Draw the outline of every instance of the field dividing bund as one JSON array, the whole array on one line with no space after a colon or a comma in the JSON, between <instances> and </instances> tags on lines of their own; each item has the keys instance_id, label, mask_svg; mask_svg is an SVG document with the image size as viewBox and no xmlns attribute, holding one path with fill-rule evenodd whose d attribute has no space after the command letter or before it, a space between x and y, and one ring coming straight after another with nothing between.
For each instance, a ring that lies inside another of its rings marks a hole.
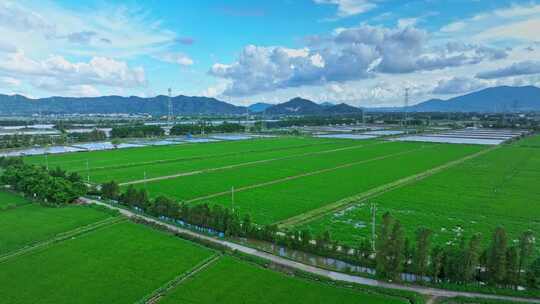
<instances>
[{"instance_id":1,"label":"field dividing bund","mask_svg":"<svg viewBox=\"0 0 540 304\"><path fill-rule=\"evenodd\" d=\"M228 207L233 207L243 213L250 213L256 223L263 224L276 223L335 202L367 191L375 188L422 172L485 149L477 146L433 145L424 145L406 144L412 152L393 155L393 156L358 164L286 181L235 193L234 207L232 204L230 195L225 194L214 198L197 202L219 203ZM379 153L389 147L389 145L377 146Z\"/></svg>"},{"instance_id":2,"label":"field dividing bund","mask_svg":"<svg viewBox=\"0 0 540 304\"><path fill-rule=\"evenodd\" d=\"M112 217L110 213L103 212L97 208L89 206L70 206L59 208L49 208L36 204L28 204L16 208L3 211L0 212L0 256L16 250L55 238L64 233L97 223Z\"/></svg>"},{"instance_id":3,"label":"field dividing bund","mask_svg":"<svg viewBox=\"0 0 540 304\"><path fill-rule=\"evenodd\" d=\"M225 142L194 144L185 144L170 146L150 147L103 151L72 153L48 156L48 163L51 168L59 166L68 171L75 171L84 177L89 176L92 183L99 183L114 180L121 183L148 178L154 178L211 168L231 165L279 157L284 155L291 155L335 149L351 146L358 145L357 141L347 141L325 140L309 138L274 138L270 139L256 139L239 142ZM27 162L46 165L45 156L26 157Z\"/></svg>"},{"instance_id":4,"label":"field dividing bund","mask_svg":"<svg viewBox=\"0 0 540 304\"><path fill-rule=\"evenodd\" d=\"M378 294L359 291L293 277L230 257L224 256L204 270L189 278L184 281L164 296L159 303L165 304L188 303L206 304L223 303L268 304L310 303L315 304L338 303L347 304L351 303L376 304L394 304L409 303L405 300Z\"/></svg>"},{"instance_id":5,"label":"field dividing bund","mask_svg":"<svg viewBox=\"0 0 540 304\"><path fill-rule=\"evenodd\" d=\"M140 300L184 272L215 254L213 251L146 226L125 221L62 242L43 250L39 250L11 259L0 265L0 292L4 303L32 303L39 299L39 303L133 303Z\"/></svg>"},{"instance_id":6,"label":"field dividing bund","mask_svg":"<svg viewBox=\"0 0 540 304\"><path fill-rule=\"evenodd\" d=\"M484 242L488 242L492 232L498 226L503 226L509 234L509 242L513 243L520 233L530 229L534 232L536 239L540 238L540 189L537 184L540 179L540 136L527 138L510 145L504 145L499 148L432 175L426 178L406 186L386 192L369 200L377 205L378 223L381 215L388 211L401 221L409 236L413 237L415 231L420 225L434 230L433 241L438 244L446 243L458 245L462 237L469 237L474 233L482 233ZM358 244L362 239L369 238L371 215L369 204L360 203L301 225L299 229L309 229L315 233L330 229L333 238L347 244ZM540 255L540 244L536 244L537 255Z\"/></svg>"},{"instance_id":7,"label":"field dividing bund","mask_svg":"<svg viewBox=\"0 0 540 304\"><path fill-rule=\"evenodd\" d=\"M406 177L388 184L382 185L364 192L338 201L318 209L315 209L277 223L280 227L289 228L309 222L333 212L338 212L354 204L362 203L368 199L372 199L387 192L407 185L413 183L437 173L450 168L471 159L475 158L500 147L496 146L464 157L447 163L442 165L414 175Z\"/></svg>"}]
</instances>

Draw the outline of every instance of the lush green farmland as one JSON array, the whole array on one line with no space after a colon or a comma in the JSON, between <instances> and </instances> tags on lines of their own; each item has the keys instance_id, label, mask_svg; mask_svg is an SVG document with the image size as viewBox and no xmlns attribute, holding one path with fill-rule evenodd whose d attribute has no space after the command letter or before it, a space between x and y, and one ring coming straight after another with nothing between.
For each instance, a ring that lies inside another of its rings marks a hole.
<instances>
[{"instance_id":1,"label":"lush green farmland","mask_svg":"<svg viewBox=\"0 0 540 304\"><path fill-rule=\"evenodd\" d=\"M384 184L425 171L448 162L478 151L484 148L473 146L439 145L428 145L414 144L416 149L405 150L409 153L397 154L387 158L357 164L352 166L313 175L303 177L235 193L235 208L239 209L241 213L250 213L257 223L270 223L283 220L326 205L347 197L355 195ZM216 202L231 207L230 193L205 201ZM374 149L384 150L387 144L378 146ZM411 147L409 142L404 147Z\"/></svg>"},{"instance_id":2,"label":"lush green farmland","mask_svg":"<svg viewBox=\"0 0 540 304\"><path fill-rule=\"evenodd\" d=\"M0 212L0 255L32 244L50 239L60 233L62 233L109 218L111 214L100 211L96 208L83 206L70 206L59 208L49 208L43 207L37 204L29 204Z\"/></svg>"},{"instance_id":3,"label":"lush green farmland","mask_svg":"<svg viewBox=\"0 0 540 304\"><path fill-rule=\"evenodd\" d=\"M0 191L0 211L4 209L8 209L12 207L23 205L29 203L29 201L17 195L2 191Z\"/></svg>"},{"instance_id":4,"label":"lush green farmland","mask_svg":"<svg viewBox=\"0 0 540 304\"><path fill-rule=\"evenodd\" d=\"M369 294L291 277L228 257L223 257L208 268L183 282L159 302L164 304L189 303L207 304L220 303L227 304L246 303L255 303L259 304L270 303L308 303L312 304L321 303L350 303L379 304L408 303L404 300L373 294Z\"/></svg>"},{"instance_id":5,"label":"lush green farmland","mask_svg":"<svg viewBox=\"0 0 540 304\"><path fill-rule=\"evenodd\" d=\"M55 155L48 155L48 162L50 167L59 166L68 171L75 171L85 177L89 175L92 182L103 182L113 180L120 182L143 179L146 172L146 178L151 178L199 170L281 157L285 155L295 155L342 148L353 145L366 144L366 142L362 142L307 138L272 138L233 142L206 143L124 149L111 151L101 151ZM25 158L32 163L45 164L45 156L36 156Z\"/></svg>"},{"instance_id":6,"label":"lush green farmland","mask_svg":"<svg viewBox=\"0 0 540 304\"><path fill-rule=\"evenodd\" d=\"M264 163L190 176L186 176L172 179L153 182L146 185L151 195L167 195L180 200L189 200L206 195L230 190L232 185L237 188L258 184L309 172L331 168L349 163L367 160L387 155L417 150L422 146L414 143L381 143L377 144L367 144L359 148L314 155L285 159Z\"/></svg>"},{"instance_id":7,"label":"lush green farmland","mask_svg":"<svg viewBox=\"0 0 540 304\"><path fill-rule=\"evenodd\" d=\"M473 233L482 232L486 241L495 227L503 225L514 240L518 234L528 229L534 231L538 240L540 236L540 189L537 184L540 179L540 151L536 148L531 148L531 143L538 142L539 136L509 146L505 146L411 185L389 192L370 201L378 204L379 219L384 212L388 211L401 220L411 236L416 228L425 225L434 231L435 242L452 242L457 243L462 235L469 236ZM315 231L330 230L334 238L353 244L358 244L359 240L369 235L370 210L368 205L362 204L315 221L305 226Z\"/></svg>"},{"instance_id":8,"label":"lush green farmland","mask_svg":"<svg viewBox=\"0 0 540 304\"><path fill-rule=\"evenodd\" d=\"M2 303L35 303L37 298L39 303L134 303L177 276L192 268L202 261L214 254L213 252L168 234L158 232L148 227L128 222L124 222L100 229L54 245L44 250L39 250L26 255L9 259L0 265L0 294L2 294Z\"/></svg>"}]
</instances>

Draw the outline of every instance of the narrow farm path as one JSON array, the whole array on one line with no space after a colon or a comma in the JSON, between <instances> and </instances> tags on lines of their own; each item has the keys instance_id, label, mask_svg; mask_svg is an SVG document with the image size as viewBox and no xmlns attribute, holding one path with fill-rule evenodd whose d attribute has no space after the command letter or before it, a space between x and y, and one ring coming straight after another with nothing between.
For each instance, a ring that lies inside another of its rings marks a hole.
<instances>
[{"instance_id":1,"label":"narrow farm path","mask_svg":"<svg viewBox=\"0 0 540 304\"><path fill-rule=\"evenodd\" d=\"M248 190L267 186L301 178L305 177L329 172L350 167L361 164L377 161L410 153L425 149L436 147L434 146L427 147L423 146L421 148L417 148L395 153L385 155L359 161L349 163L329 168L308 172L292 176L290 176L270 181L261 183L238 188L235 188L235 192L239 192ZM230 194L230 191L225 191L221 192L215 193L187 200L185 202L189 203Z\"/></svg>"},{"instance_id":2,"label":"narrow farm path","mask_svg":"<svg viewBox=\"0 0 540 304\"><path fill-rule=\"evenodd\" d=\"M152 182L161 180L172 179L180 177L206 173L217 171L230 169L254 165L276 161L304 157L309 156L326 154L336 152L349 150L361 148L369 146L380 145L386 142L378 142L378 143L367 145L357 145L353 146L320 151L315 152L311 152L295 155L286 156L260 160L247 162L219 167L193 171L158 177L132 181L118 184L122 186L145 183L146 182Z\"/></svg>"},{"instance_id":3,"label":"narrow farm path","mask_svg":"<svg viewBox=\"0 0 540 304\"><path fill-rule=\"evenodd\" d=\"M185 234L198 239L210 242L250 255L258 257L279 265L296 269L307 272L334 280L358 284L368 286L415 292L425 296L436 297L462 297L509 301L527 303L540 303L540 299L526 298L468 292L452 291L434 288L410 285L403 285L376 280L328 270L305 264L245 246L221 239L219 239L204 235L166 223L161 222L153 218L138 214L128 210L110 205L99 201L88 199L83 199L88 203L92 203L110 208L110 209L117 210L122 214L128 217L144 219L145 221L160 225L171 231Z\"/></svg>"},{"instance_id":4,"label":"narrow farm path","mask_svg":"<svg viewBox=\"0 0 540 304\"><path fill-rule=\"evenodd\" d=\"M448 169L452 167L495 150L501 146L494 146L456 160L451 161L437 167L429 169L420 173L400 179L396 181L376 187L364 192L340 200L317 209L314 209L304 213L284 220L276 223L274 223L281 227L291 227L307 223L322 217L330 213L334 213L345 209L354 204L357 204L381 195L389 191L417 182L430 176Z\"/></svg>"},{"instance_id":5,"label":"narrow farm path","mask_svg":"<svg viewBox=\"0 0 540 304\"><path fill-rule=\"evenodd\" d=\"M171 290L189 278L195 275L201 271L205 269L214 263L221 258L221 254L217 254L202 262L186 272L181 274L165 284L161 287L154 291L153 293L139 301L135 304L154 304L159 302L161 298L167 294Z\"/></svg>"},{"instance_id":6,"label":"narrow farm path","mask_svg":"<svg viewBox=\"0 0 540 304\"><path fill-rule=\"evenodd\" d=\"M40 242L12 251L0 256L0 264L5 262L16 257L24 255L37 250L51 246L54 244L70 239L76 236L96 230L100 228L109 226L126 220L121 217L111 217L85 226L84 226L65 232L59 234L50 239Z\"/></svg>"}]
</instances>

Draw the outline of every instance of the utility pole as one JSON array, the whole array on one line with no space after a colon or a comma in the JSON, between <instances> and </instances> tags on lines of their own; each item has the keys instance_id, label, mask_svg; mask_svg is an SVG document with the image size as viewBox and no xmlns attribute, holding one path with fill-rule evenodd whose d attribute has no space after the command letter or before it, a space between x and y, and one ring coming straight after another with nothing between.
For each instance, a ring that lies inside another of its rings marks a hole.
<instances>
[{"instance_id":1,"label":"utility pole","mask_svg":"<svg viewBox=\"0 0 540 304\"><path fill-rule=\"evenodd\" d=\"M234 214L234 205L235 201L234 192L234 186L232 186L231 189L231 196L232 210Z\"/></svg>"},{"instance_id":2,"label":"utility pole","mask_svg":"<svg viewBox=\"0 0 540 304\"><path fill-rule=\"evenodd\" d=\"M87 182L90 183L89 167L89 162L87 158L86 163L87 178Z\"/></svg>"},{"instance_id":3,"label":"utility pole","mask_svg":"<svg viewBox=\"0 0 540 304\"><path fill-rule=\"evenodd\" d=\"M47 150L45 153L46 170L49 171L48 156Z\"/></svg>"},{"instance_id":4,"label":"utility pole","mask_svg":"<svg viewBox=\"0 0 540 304\"><path fill-rule=\"evenodd\" d=\"M143 172L143 176L145 191L147 188L147 183L146 179L147 181L147 176L146 171Z\"/></svg>"},{"instance_id":5,"label":"utility pole","mask_svg":"<svg viewBox=\"0 0 540 304\"><path fill-rule=\"evenodd\" d=\"M377 207L375 203L373 203L371 204L372 222L371 232L372 236L372 251L375 252L376 248L375 244L376 230L376 217Z\"/></svg>"}]
</instances>

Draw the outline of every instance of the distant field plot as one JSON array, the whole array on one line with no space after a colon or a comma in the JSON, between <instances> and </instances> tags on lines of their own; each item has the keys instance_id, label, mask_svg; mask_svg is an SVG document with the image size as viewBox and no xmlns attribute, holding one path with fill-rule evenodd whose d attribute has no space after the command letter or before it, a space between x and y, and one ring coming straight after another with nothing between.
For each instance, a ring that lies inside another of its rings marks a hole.
<instances>
[{"instance_id":1,"label":"distant field plot","mask_svg":"<svg viewBox=\"0 0 540 304\"><path fill-rule=\"evenodd\" d=\"M27 204L29 203L29 201L15 194L10 193L2 191L0 191L0 212L4 209L8 209L12 207Z\"/></svg>"},{"instance_id":2,"label":"distant field plot","mask_svg":"<svg viewBox=\"0 0 540 304\"><path fill-rule=\"evenodd\" d=\"M285 148L281 147L276 147L275 149L240 153L234 153L234 155L229 155L188 160L129 166L124 168L112 168L97 170L93 170L93 180L104 181L113 179L120 182L127 182L135 180L143 181L145 173L147 178L154 178L203 170L220 168L230 166L235 166L257 162L271 161L271 160L332 150L353 146L359 146L359 144L354 145L348 142L339 142L337 143L329 142L317 143L299 146L293 146Z\"/></svg>"},{"instance_id":3,"label":"distant field plot","mask_svg":"<svg viewBox=\"0 0 540 304\"><path fill-rule=\"evenodd\" d=\"M283 220L361 193L382 185L422 172L481 150L481 148L474 146L437 145L419 145L416 149L382 159L361 163L351 166L318 174L303 177L235 193L234 207L242 213L250 213L256 222L265 224ZM219 197L206 200L213 203L218 203L231 207L230 193ZM384 149L382 144L378 149Z\"/></svg>"},{"instance_id":4,"label":"distant field plot","mask_svg":"<svg viewBox=\"0 0 540 304\"><path fill-rule=\"evenodd\" d=\"M535 232L538 240L540 236L540 189L537 184L540 179L540 149L528 147L537 142L540 137L527 139L510 146L503 147L439 173L413 184L386 193L369 201L377 203L379 216L388 211L402 221L411 236L418 227L425 226L434 230L434 242L458 242L462 235L468 236L479 231L487 242L493 229L500 225L504 226L510 234L511 239L516 239L519 233L529 229ZM352 244L357 244L363 238L369 235L370 212L367 204L361 204L312 222L302 227L317 231L330 230L334 238Z\"/></svg>"},{"instance_id":5,"label":"distant field plot","mask_svg":"<svg viewBox=\"0 0 540 304\"><path fill-rule=\"evenodd\" d=\"M353 148L321 154L291 158L225 170L190 176L158 181L138 186L146 188L152 196L163 195L173 197L179 200L190 200L204 196L231 190L232 186L239 188L273 181L319 170L331 169L337 166L363 161L394 154L421 149L421 144L399 143L380 143L374 142Z\"/></svg>"},{"instance_id":6,"label":"distant field plot","mask_svg":"<svg viewBox=\"0 0 540 304\"><path fill-rule=\"evenodd\" d=\"M226 304L241 303L246 304L301 303L318 304L335 303L346 304L350 303L375 304L388 304L407 303L407 301L376 294L370 294L352 290L287 276L283 274L225 256L201 272L183 282L161 300L160 303L167 304L187 303L208 304L221 303Z\"/></svg>"},{"instance_id":7,"label":"distant field plot","mask_svg":"<svg viewBox=\"0 0 540 304\"><path fill-rule=\"evenodd\" d=\"M100 221L110 217L110 214L100 211L95 208L83 206L71 206L60 208L53 208L43 207L37 204L30 204L0 212L0 255L13 251L32 244L50 239L58 234Z\"/></svg>"},{"instance_id":8,"label":"distant field plot","mask_svg":"<svg viewBox=\"0 0 540 304\"><path fill-rule=\"evenodd\" d=\"M0 293L2 297L2 303L45 303L49 304L74 303L134 303L177 276L185 272L212 255L211 251L178 238L152 229L148 227L128 222L124 222L106 227L54 245L44 250L39 250L26 255L17 257L0 264Z\"/></svg>"},{"instance_id":9,"label":"distant field plot","mask_svg":"<svg viewBox=\"0 0 540 304\"><path fill-rule=\"evenodd\" d=\"M277 157L290 154L290 155L349 146L357 143L350 141L340 141L309 138L268 138L243 141L235 141L211 143L186 144L171 146L157 146L108 151L100 151L47 156L49 167L59 166L69 171L76 171L85 177L89 174L91 182L105 182L113 179L119 182L144 179L145 173L147 178L151 178L185 172ZM24 158L27 162L45 165L45 156Z\"/></svg>"}]
</instances>

